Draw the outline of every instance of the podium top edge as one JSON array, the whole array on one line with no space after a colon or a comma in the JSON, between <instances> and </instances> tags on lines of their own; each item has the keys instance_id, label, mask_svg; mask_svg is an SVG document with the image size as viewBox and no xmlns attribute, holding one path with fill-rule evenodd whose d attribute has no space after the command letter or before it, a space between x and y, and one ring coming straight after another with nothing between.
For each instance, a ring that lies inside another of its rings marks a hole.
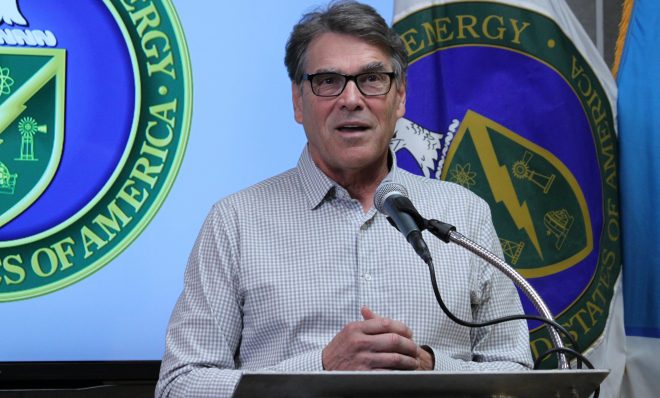
<instances>
[{"instance_id":1,"label":"podium top edge","mask_svg":"<svg viewBox=\"0 0 660 398\"><path fill-rule=\"evenodd\" d=\"M538 375L561 374L609 374L611 369L568 369L564 370L538 370L516 371L402 371L398 370L370 371L311 371L297 372L259 371L243 371L241 375L280 375L284 374L307 375L327 375L338 376L345 375L349 376L366 375L372 376L415 375L479 375L483 376L488 375Z\"/></svg>"}]
</instances>

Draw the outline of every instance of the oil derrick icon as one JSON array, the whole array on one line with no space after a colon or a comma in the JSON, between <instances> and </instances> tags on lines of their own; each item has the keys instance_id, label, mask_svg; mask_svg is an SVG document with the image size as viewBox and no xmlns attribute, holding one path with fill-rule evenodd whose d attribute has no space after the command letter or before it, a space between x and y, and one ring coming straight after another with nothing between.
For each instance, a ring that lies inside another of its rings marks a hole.
<instances>
[{"instance_id":1,"label":"oil derrick icon","mask_svg":"<svg viewBox=\"0 0 660 398\"><path fill-rule=\"evenodd\" d=\"M507 239L499 238L500 243L502 247L504 254L509 258L512 265L517 264L525 244L524 242L515 242Z\"/></svg>"},{"instance_id":2,"label":"oil derrick icon","mask_svg":"<svg viewBox=\"0 0 660 398\"><path fill-rule=\"evenodd\" d=\"M525 151L523 159L515 162L512 166L512 171L515 177L528 180L541 188L544 194L548 193L555 179L555 175L546 176L530 168L529 163L533 156L532 152Z\"/></svg>"},{"instance_id":3,"label":"oil derrick icon","mask_svg":"<svg viewBox=\"0 0 660 398\"><path fill-rule=\"evenodd\" d=\"M567 210L563 209L555 211L551 211L545 214L544 219L544 224L547 229L547 235L554 235L556 238L555 246L557 250L560 250L563 245L567 235L573 225L574 217L569 214Z\"/></svg>"}]
</instances>

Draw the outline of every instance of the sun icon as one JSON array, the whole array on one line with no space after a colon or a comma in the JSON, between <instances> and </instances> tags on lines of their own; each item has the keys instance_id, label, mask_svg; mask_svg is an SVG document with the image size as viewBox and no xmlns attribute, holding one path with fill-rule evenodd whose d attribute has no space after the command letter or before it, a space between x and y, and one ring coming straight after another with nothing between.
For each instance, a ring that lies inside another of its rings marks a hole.
<instances>
[{"instance_id":1,"label":"sun icon","mask_svg":"<svg viewBox=\"0 0 660 398\"><path fill-rule=\"evenodd\" d=\"M471 167L470 163L463 165L458 164L451 170L450 175L450 180L468 188L476 184L475 178L477 174L475 172L471 171Z\"/></svg>"},{"instance_id":2,"label":"sun icon","mask_svg":"<svg viewBox=\"0 0 660 398\"><path fill-rule=\"evenodd\" d=\"M10 88L14 83L14 79L9 76L9 68L4 67L0 67L0 96L3 95L7 95L11 92Z\"/></svg>"}]
</instances>

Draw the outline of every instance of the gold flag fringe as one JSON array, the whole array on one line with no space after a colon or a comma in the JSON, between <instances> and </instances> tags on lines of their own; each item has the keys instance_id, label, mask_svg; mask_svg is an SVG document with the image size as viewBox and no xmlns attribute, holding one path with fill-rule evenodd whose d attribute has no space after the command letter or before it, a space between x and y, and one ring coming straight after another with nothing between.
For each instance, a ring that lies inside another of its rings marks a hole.
<instances>
[{"instance_id":1,"label":"gold flag fringe","mask_svg":"<svg viewBox=\"0 0 660 398\"><path fill-rule=\"evenodd\" d=\"M623 0L621 19L619 25L619 29L617 38L615 46L615 53L613 65L611 69L611 72L616 79L620 65L622 54L626 39L630 22L632 11L634 4L634 0Z\"/></svg>"}]
</instances>

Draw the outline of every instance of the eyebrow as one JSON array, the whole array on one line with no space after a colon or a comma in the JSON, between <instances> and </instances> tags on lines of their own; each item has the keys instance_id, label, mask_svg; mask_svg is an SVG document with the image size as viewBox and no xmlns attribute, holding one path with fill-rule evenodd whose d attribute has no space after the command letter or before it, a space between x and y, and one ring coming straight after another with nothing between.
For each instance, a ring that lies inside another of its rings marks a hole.
<instances>
[{"instance_id":1,"label":"eyebrow","mask_svg":"<svg viewBox=\"0 0 660 398\"><path fill-rule=\"evenodd\" d=\"M362 67L357 74L373 72L381 72L386 70L384 63L379 61L375 61L368 64ZM344 74L344 73L335 68L323 68L315 71L314 74L325 73L337 73Z\"/></svg>"},{"instance_id":2,"label":"eyebrow","mask_svg":"<svg viewBox=\"0 0 660 398\"><path fill-rule=\"evenodd\" d=\"M368 64L361 69L361 73L370 72L381 72L386 70L385 66L383 62L377 61Z\"/></svg>"},{"instance_id":3,"label":"eyebrow","mask_svg":"<svg viewBox=\"0 0 660 398\"><path fill-rule=\"evenodd\" d=\"M317 69L315 72L314 70L314 74L327 73L340 73L337 69L333 68L323 68L321 69Z\"/></svg>"}]
</instances>

